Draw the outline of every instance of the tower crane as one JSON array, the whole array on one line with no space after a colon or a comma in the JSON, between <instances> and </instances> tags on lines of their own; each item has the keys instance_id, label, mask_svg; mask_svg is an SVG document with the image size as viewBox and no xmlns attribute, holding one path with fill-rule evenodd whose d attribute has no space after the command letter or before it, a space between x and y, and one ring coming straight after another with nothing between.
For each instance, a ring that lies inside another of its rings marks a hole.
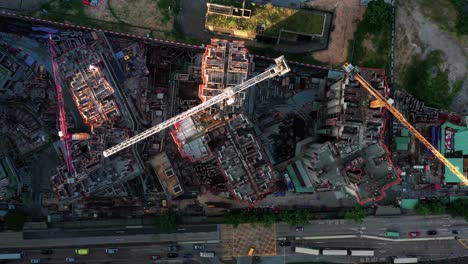
<instances>
[{"instance_id":1,"label":"tower crane","mask_svg":"<svg viewBox=\"0 0 468 264\"><path fill-rule=\"evenodd\" d=\"M360 74L358 68L350 64L346 63L343 66L343 67L348 76L351 80L355 80L359 82L370 94L376 98L376 101L372 102L371 107L384 107L396 118L426 147L432 152L434 156L438 159L454 173L464 184L468 185L468 179L460 172L459 168L455 166L449 161L423 136L406 120L401 112L392 105L392 100L390 99L388 100L371 86Z\"/></svg>"},{"instance_id":2,"label":"tower crane","mask_svg":"<svg viewBox=\"0 0 468 264\"><path fill-rule=\"evenodd\" d=\"M74 173L74 168L72 162L71 146L70 143L71 137L68 133L64 104L61 85L60 84L59 71L57 61L57 56L54 47L54 42L52 39L52 33L49 33L49 48L52 59L53 72L58 104L59 112L59 121L60 125L59 138L63 141L64 145L65 153L65 157L68 170L69 173Z\"/></svg>"},{"instance_id":3,"label":"tower crane","mask_svg":"<svg viewBox=\"0 0 468 264\"><path fill-rule=\"evenodd\" d=\"M236 86L227 88L223 92L196 106L176 116L170 118L165 121L134 136L108 149L103 152L104 157L108 157L118 152L167 128L188 117L192 116L209 107L221 102L237 93L241 92L258 83L274 77L283 75L290 71L290 70L283 55L275 59L275 64L268 68L262 73Z\"/></svg>"}]
</instances>

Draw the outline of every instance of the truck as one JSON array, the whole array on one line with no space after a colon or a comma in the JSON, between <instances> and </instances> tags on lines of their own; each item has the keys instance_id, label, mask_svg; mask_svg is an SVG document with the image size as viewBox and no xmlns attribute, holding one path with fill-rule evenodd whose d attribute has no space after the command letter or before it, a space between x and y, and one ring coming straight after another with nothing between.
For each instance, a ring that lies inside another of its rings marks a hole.
<instances>
[{"instance_id":1,"label":"truck","mask_svg":"<svg viewBox=\"0 0 468 264\"><path fill-rule=\"evenodd\" d=\"M0 260L18 260L22 259L22 258L24 255L24 253L22 252L18 253L8 253L0 254Z\"/></svg>"},{"instance_id":2,"label":"truck","mask_svg":"<svg viewBox=\"0 0 468 264\"><path fill-rule=\"evenodd\" d=\"M350 252L351 254L349 255L354 256L374 256L374 250L370 249L351 249Z\"/></svg>"},{"instance_id":3,"label":"truck","mask_svg":"<svg viewBox=\"0 0 468 264\"><path fill-rule=\"evenodd\" d=\"M416 257L396 257L394 258L392 263L397 264L405 264L418 263L418 258Z\"/></svg>"},{"instance_id":4,"label":"truck","mask_svg":"<svg viewBox=\"0 0 468 264\"><path fill-rule=\"evenodd\" d=\"M203 251L205 252L200 252L200 257L207 258L213 258L215 256L215 252L209 251Z\"/></svg>"},{"instance_id":5,"label":"truck","mask_svg":"<svg viewBox=\"0 0 468 264\"><path fill-rule=\"evenodd\" d=\"M327 256L347 256L348 254L348 250L344 249L323 249L322 251L322 255Z\"/></svg>"},{"instance_id":6,"label":"truck","mask_svg":"<svg viewBox=\"0 0 468 264\"><path fill-rule=\"evenodd\" d=\"M295 247L294 251L297 253L307 254L312 255L320 255L320 250L316 249L313 249L301 247Z\"/></svg>"}]
</instances>

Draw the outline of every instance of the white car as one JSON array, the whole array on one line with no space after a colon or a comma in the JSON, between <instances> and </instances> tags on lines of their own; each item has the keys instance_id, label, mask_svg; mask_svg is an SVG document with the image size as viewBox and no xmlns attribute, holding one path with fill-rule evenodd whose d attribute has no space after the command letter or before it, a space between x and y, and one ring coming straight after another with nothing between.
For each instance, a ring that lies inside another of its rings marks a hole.
<instances>
[{"instance_id":1,"label":"white car","mask_svg":"<svg viewBox=\"0 0 468 264\"><path fill-rule=\"evenodd\" d=\"M67 263L75 262L77 260L73 257L68 257L65 259Z\"/></svg>"},{"instance_id":2,"label":"white car","mask_svg":"<svg viewBox=\"0 0 468 264\"><path fill-rule=\"evenodd\" d=\"M30 262L31 263L41 263L41 259L39 259L33 258L35 259L31 259Z\"/></svg>"}]
</instances>

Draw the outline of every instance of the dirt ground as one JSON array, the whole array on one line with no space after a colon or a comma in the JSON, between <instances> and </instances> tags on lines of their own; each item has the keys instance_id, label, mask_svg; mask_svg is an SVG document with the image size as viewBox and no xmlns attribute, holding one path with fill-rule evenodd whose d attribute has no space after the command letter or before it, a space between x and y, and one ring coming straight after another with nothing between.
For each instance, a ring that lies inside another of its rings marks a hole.
<instances>
[{"instance_id":1,"label":"dirt ground","mask_svg":"<svg viewBox=\"0 0 468 264\"><path fill-rule=\"evenodd\" d=\"M149 28L158 31L171 31L173 28L173 17L166 23L162 23L161 18L162 16L157 6L156 1L150 0L100 0L98 7L91 7L87 8L86 13L89 16L93 18L106 21L117 22L121 21L139 27ZM109 4L117 17L114 17L110 11ZM137 28L133 28L132 33L139 33ZM149 33L145 31L144 33Z\"/></svg>"},{"instance_id":2,"label":"dirt ground","mask_svg":"<svg viewBox=\"0 0 468 264\"><path fill-rule=\"evenodd\" d=\"M452 84L458 80L465 80L462 90L457 98L453 102L452 109L457 112L468 113L468 46L465 38L457 38L452 34L442 30L433 20L423 14L421 8L416 1L409 1L401 0L397 2L398 12L397 10L396 55L395 59L396 65L396 80L400 82L407 65L412 62L412 57L415 55L425 56L432 51L439 50L443 51L445 64L441 68L449 70L449 80Z\"/></svg>"},{"instance_id":3,"label":"dirt ground","mask_svg":"<svg viewBox=\"0 0 468 264\"><path fill-rule=\"evenodd\" d=\"M341 64L347 60L348 42L352 39L358 23L364 14L367 7L359 5L360 0L318 0L316 1L308 2L306 6L314 7L318 9L326 10L335 12L334 23L334 29L330 36L330 42L327 50L312 53L314 58L332 65Z\"/></svg>"}]
</instances>

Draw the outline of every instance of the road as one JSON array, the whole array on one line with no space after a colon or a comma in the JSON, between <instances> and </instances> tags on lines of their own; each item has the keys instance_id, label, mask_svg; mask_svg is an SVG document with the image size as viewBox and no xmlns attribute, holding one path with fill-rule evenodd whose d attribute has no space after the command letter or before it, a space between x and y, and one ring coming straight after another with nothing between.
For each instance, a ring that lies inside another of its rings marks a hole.
<instances>
[{"instance_id":1,"label":"road","mask_svg":"<svg viewBox=\"0 0 468 264\"><path fill-rule=\"evenodd\" d=\"M293 235L300 237L306 238L311 236L359 234L370 235L385 236L386 230L399 231L402 238L408 238L408 232L419 231L423 237L426 236L426 231L431 230L438 230L437 236L451 236L451 230L458 229L464 230L463 234L468 234L468 226L464 219L458 218L454 219L449 216L430 216L426 217L416 216L399 217L369 217L365 219L363 223L359 224L342 219L326 220L317 220L311 221L311 225L305 226L303 232L295 232L294 229L284 224L277 224L277 231L278 237L285 237Z\"/></svg>"},{"instance_id":2,"label":"road","mask_svg":"<svg viewBox=\"0 0 468 264\"><path fill-rule=\"evenodd\" d=\"M118 246L119 252L116 254L106 254L105 251L106 246L94 247L90 248L90 253L86 256L79 256L74 253L75 248L54 248L52 255L45 255L41 254L41 250L26 250L24 259L22 261L12 262L10 263L29 263L30 259L37 258L41 259L41 263L65 263L65 259L68 257L73 257L76 259L76 263L91 263L96 264L103 263L217 263L216 259L210 260L204 259L199 257L199 251L193 250L193 244L184 244L180 245L180 250L176 253L180 254L178 258L167 258L168 249L167 248L168 244L162 245L147 245L143 246L139 245L122 246ZM222 252L220 244L204 244L208 251ZM149 260L150 255L159 255L162 260L156 261ZM193 258L183 258L183 255L188 253L192 254Z\"/></svg>"}]
</instances>

